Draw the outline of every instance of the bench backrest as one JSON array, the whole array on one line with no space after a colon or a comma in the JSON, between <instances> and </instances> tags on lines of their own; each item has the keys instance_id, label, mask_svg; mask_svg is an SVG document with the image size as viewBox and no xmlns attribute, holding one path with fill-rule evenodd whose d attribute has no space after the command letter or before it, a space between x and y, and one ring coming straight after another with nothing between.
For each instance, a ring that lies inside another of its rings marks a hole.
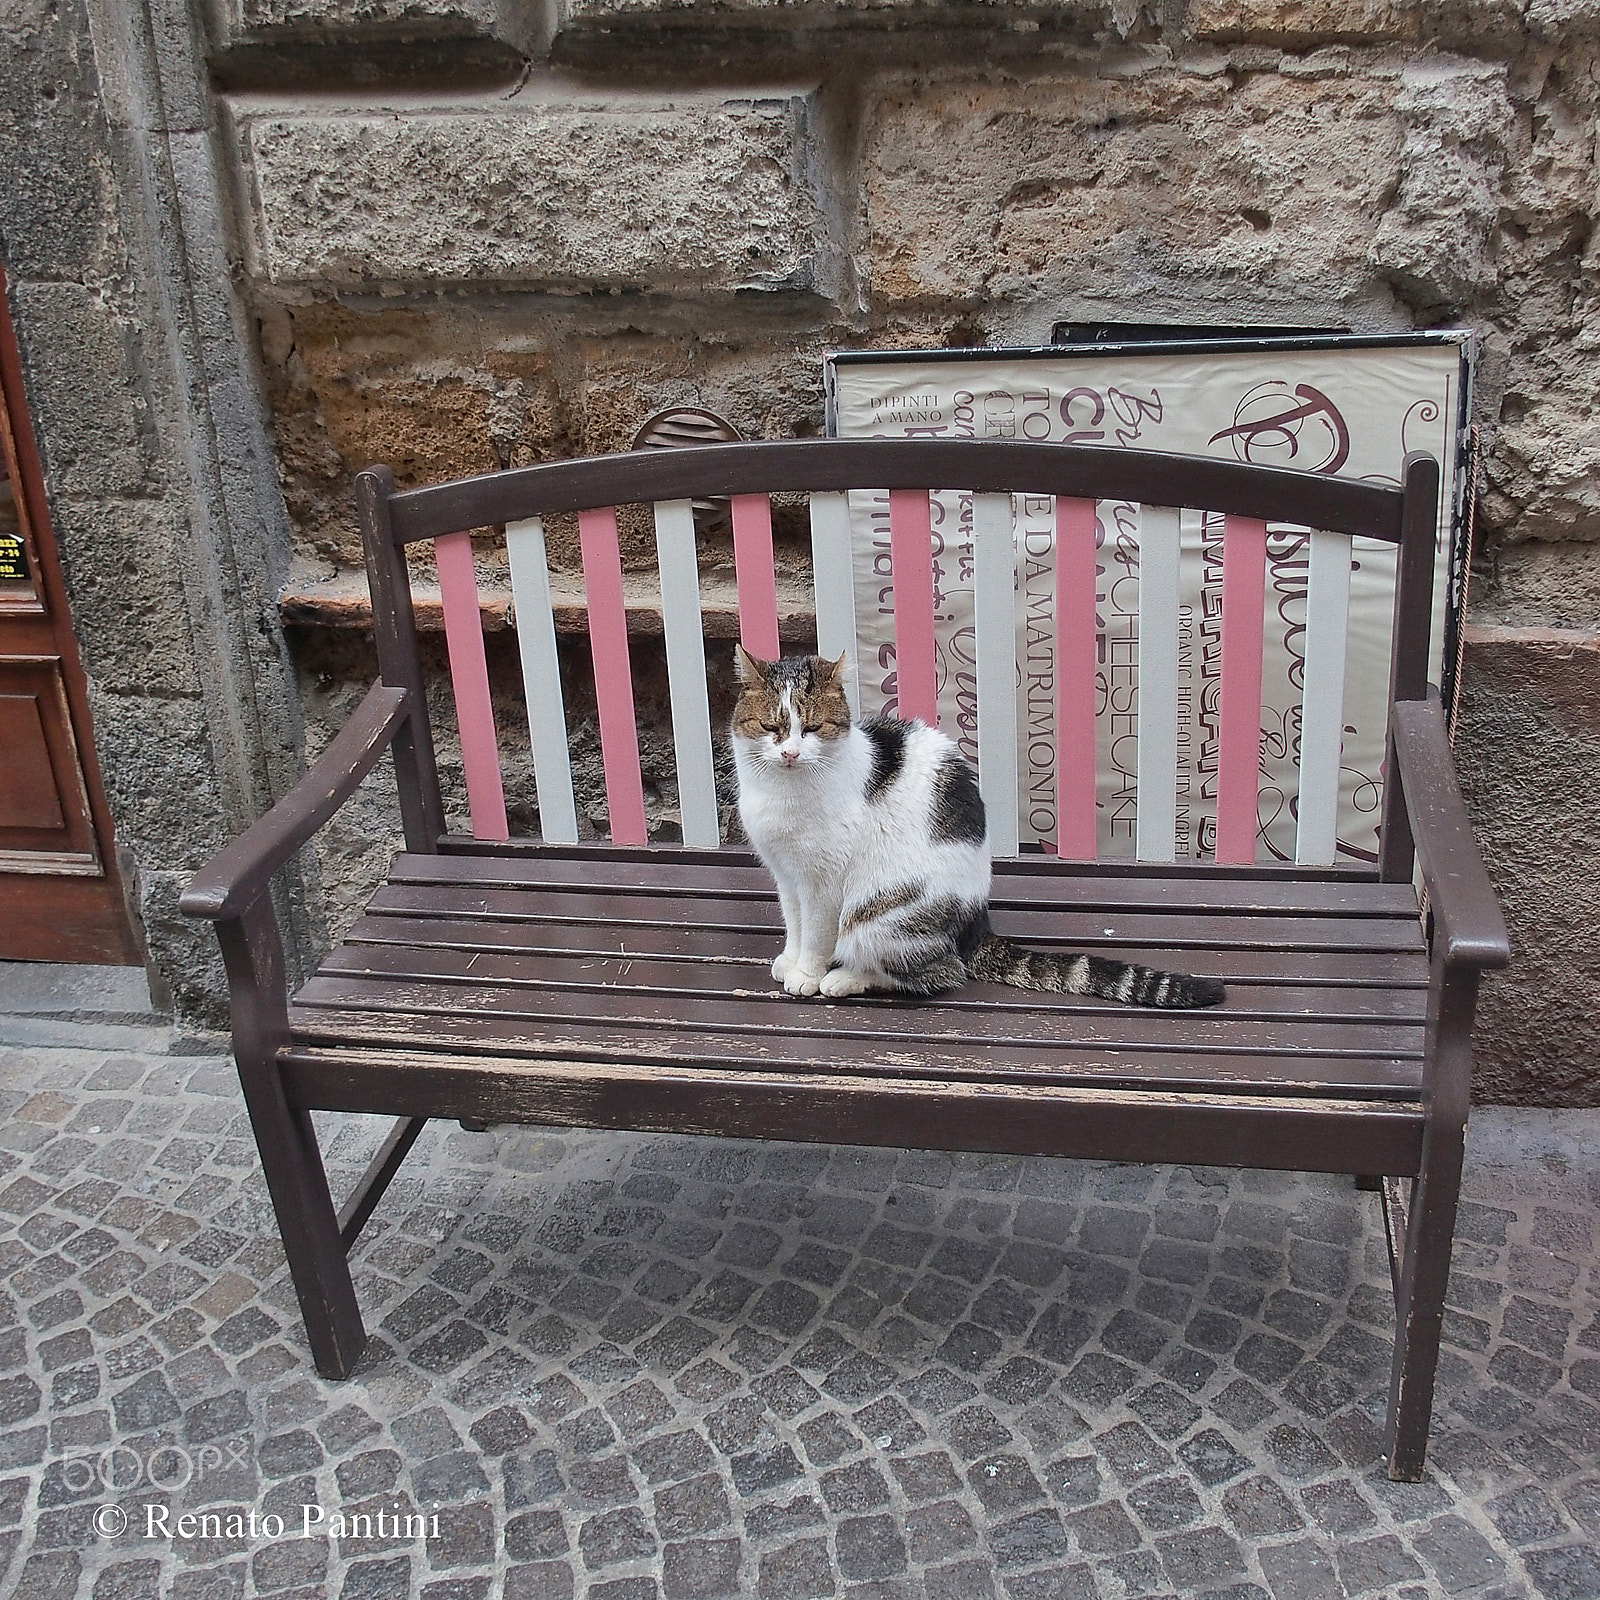
<instances>
[{"instance_id":1,"label":"bench backrest","mask_svg":"<svg viewBox=\"0 0 1600 1600\"><path fill-rule=\"evenodd\" d=\"M1055 627L1058 749L1082 753L1096 747L1096 502L1135 502L1140 509L1136 858L1155 864L1174 860L1178 727L1179 509L1224 517L1216 861L1243 864L1256 861L1267 522L1317 529L1311 536L1296 848L1300 865L1333 864L1339 784L1352 535L1399 544L1390 700L1425 697L1440 472L1431 457L1408 457L1401 488L1151 452L995 441L810 440L643 452L530 467L398 493L388 468L368 469L357 480L382 675L424 703L404 545L433 540L474 838L504 841L508 832L470 531L504 528L543 834L553 844L579 839L542 517L577 512L612 843L647 843L616 508L639 503L653 508L684 844L715 848L719 838L693 499L731 497L740 640L756 656L780 653L770 495L809 496L818 651L857 657L849 490L888 490L894 649L899 714L936 721L930 490L972 491L978 773L997 856L1018 853L1014 495L1054 496L1057 547ZM409 846L435 850L443 825L430 731L420 710L395 748ZM1058 762L1058 855L1095 858L1095 765L1080 757ZM1407 859L1384 862L1385 876L1411 870Z\"/></svg>"}]
</instances>

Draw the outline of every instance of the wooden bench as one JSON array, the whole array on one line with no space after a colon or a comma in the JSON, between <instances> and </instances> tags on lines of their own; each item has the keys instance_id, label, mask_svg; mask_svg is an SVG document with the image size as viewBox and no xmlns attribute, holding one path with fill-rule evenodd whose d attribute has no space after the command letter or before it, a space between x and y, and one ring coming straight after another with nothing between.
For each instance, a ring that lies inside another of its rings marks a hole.
<instances>
[{"instance_id":1,"label":"wooden bench","mask_svg":"<svg viewBox=\"0 0 1600 1600\"><path fill-rule=\"evenodd\" d=\"M1508 960L1507 937L1454 778L1440 699L1425 681L1440 474L1431 459L1408 460L1402 488L1155 454L998 442L918 440L733 445L570 461L398 493L385 467L358 477L381 679L299 785L192 880L182 908L216 923L229 979L237 1064L318 1371L347 1376L366 1342L346 1254L427 1117L1346 1173L1382 1189L1390 1224L1398 1327L1387 1431L1390 1475L1415 1480L1423 1467L1468 1108L1469 1039L1480 972ZM900 709L933 712L929 486L973 491L978 761L996 852L993 905L996 930L1042 946L1081 947L1224 978L1228 1000L1217 1010L1175 1014L975 985L933 1001L793 1001L769 977L781 925L771 882L748 852L721 839L691 499L731 495L742 641L760 656L778 653L769 494L809 494L819 642L829 656L854 646L847 489L889 490ZM1308 659L1296 864L1256 862L1265 521L1323 529L1324 594L1348 584L1352 534L1399 544L1388 753L1377 866L1335 863L1333 821L1343 681L1312 694L1319 661ZM1062 761L1060 855L1018 850L1013 494L1056 497L1062 613L1059 720L1067 740L1093 735L1094 501L1142 503L1139 859L1095 861L1093 762ZM268 889L270 878L335 812L388 748L395 762L406 847L350 936L291 999ZM1216 860L1173 860L1178 521L1175 506L1224 515L1224 602ZM684 845L648 847L615 506L654 506ZM578 515L611 839L579 844L541 517ZM508 839L470 538L472 529L505 532L544 839ZM424 539L436 552L474 837L446 830L404 549ZM394 1128L342 1210L331 1200L309 1113L316 1110L396 1114Z\"/></svg>"}]
</instances>

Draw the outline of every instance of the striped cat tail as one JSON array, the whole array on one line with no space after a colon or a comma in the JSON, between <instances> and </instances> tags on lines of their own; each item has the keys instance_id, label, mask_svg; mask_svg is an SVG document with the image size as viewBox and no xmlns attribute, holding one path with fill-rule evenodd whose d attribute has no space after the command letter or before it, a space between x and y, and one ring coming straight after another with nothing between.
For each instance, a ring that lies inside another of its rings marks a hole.
<instances>
[{"instance_id":1,"label":"striped cat tail","mask_svg":"<svg viewBox=\"0 0 1600 1600\"><path fill-rule=\"evenodd\" d=\"M1198 1008L1220 1004L1226 995L1223 984L1215 979L1160 972L1146 967L1085 954L1055 954L1031 950L992 933L979 944L967 962L969 978L1029 990L1091 995L1130 1004L1166 1008Z\"/></svg>"}]
</instances>

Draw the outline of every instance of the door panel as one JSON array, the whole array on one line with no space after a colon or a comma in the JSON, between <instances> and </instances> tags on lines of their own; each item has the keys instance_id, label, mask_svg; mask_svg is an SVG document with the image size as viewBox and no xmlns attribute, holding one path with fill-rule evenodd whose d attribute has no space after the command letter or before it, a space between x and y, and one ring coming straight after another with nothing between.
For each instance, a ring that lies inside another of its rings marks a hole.
<instances>
[{"instance_id":1,"label":"door panel","mask_svg":"<svg viewBox=\"0 0 1600 1600\"><path fill-rule=\"evenodd\" d=\"M10 835L47 831L59 834L67 826L60 803L37 694L0 694L0 749L6 756L0 767L0 838L14 845ZM0 667L0 683L9 675Z\"/></svg>"},{"instance_id":2,"label":"door panel","mask_svg":"<svg viewBox=\"0 0 1600 1600\"><path fill-rule=\"evenodd\" d=\"M98 872L100 863L71 724L70 711L57 657L32 661L0 656L0 799L0 870Z\"/></svg>"}]
</instances>

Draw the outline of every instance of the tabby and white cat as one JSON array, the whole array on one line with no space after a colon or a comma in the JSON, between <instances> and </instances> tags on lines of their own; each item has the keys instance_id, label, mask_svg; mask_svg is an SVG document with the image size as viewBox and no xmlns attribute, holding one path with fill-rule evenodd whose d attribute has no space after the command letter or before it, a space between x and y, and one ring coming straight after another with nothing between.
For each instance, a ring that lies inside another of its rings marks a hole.
<instances>
[{"instance_id":1,"label":"tabby and white cat","mask_svg":"<svg viewBox=\"0 0 1600 1600\"><path fill-rule=\"evenodd\" d=\"M984 808L973 771L947 737L919 722L880 718L853 725L843 689L844 658L786 657L769 664L740 649L736 660L741 689L732 724L741 820L748 839L777 882L787 939L771 970L790 995L850 996L876 990L928 995L956 987L969 978L1027 989L1094 995L1133 1004L1183 1008L1215 1005L1224 999L1223 984L1084 954L1058 955L1028 950L992 933L989 918L990 864Z\"/></svg>"}]
</instances>

